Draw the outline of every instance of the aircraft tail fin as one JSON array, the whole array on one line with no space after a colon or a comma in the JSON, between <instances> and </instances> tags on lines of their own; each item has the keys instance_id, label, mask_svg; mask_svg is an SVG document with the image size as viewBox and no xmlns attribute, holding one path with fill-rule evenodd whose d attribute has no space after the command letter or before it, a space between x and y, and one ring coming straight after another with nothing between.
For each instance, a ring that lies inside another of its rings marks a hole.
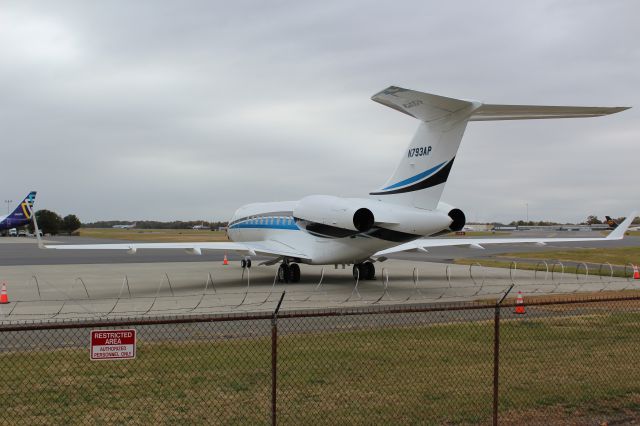
<instances>
[{"instance_id":1,"label":"aircraft tail fin","mask_svg":"<svg viewBox=\"0 0 640 426\"><path fill-rule=\"evenodd\" d=\"M395 171L382 188L369 194L375 198L382 201L426 209L436 209L450 172L468 121L508 120L527 119L589 117L611 114L628 108L623 107L588 107L509 105L486 104L476 101L450 98L391 86L373 96L372 100L422 121Z\"/></svg>"},{"instance_id":2,"label":"aircraft tail fin","mask_svg":"<svg viewBox=\"0 0 640 426\"><path fill-rule=\"evenodd\" d=\"M34 204L36 196L37 191L31 191L14 210L14 211L7 217L13 221L25 221L26 224L31 217L31 210Z\"/></svg>"},{"instance_id":3,"label":"aircraft tail fin","mask_svg":"<svg viewBox=\"0 0 640 426\"><path fill-rule=\"evenodd\" d=\"M637 215L637 211L634 211L627 216L625 220L612 231L606 238L611 240L622 239L625 233Z\"/></svg>"},{"instance_id":4,"label":"aircraft tail fin","mask_svg":"<svg viewBox=\"0 0 640 426\"><path fill-rule=\"evenodd\" d=\"M606 224L612 229L615 229L618 225L618 223L613 219L609 216L605 216L606 220Z\"/></svg>"}]
</instances>

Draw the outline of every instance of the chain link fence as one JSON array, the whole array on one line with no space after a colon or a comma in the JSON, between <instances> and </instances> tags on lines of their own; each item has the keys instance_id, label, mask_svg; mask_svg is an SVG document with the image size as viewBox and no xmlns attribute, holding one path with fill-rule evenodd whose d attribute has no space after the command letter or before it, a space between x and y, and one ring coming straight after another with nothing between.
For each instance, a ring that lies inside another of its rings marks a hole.
<instances>
[{"instance_id":1,"label":"chain link fence","mask_svg":"<svg viewBox=\"0 0 640 426\"><path fill-rule=\"evenodd\" d=\"M287 424L475 424L524 422L547 424L557 422L587 423L640 418L640 297L633 292L614 297L562 299L537 299L526 305L526 314L516 315L511 301L498 306L493 302L388 306L276 312L269 314L216 315L14 324L0 325L0 359L3 375L0 383L3 413L0 424L120 424L124 423ZM137 333L136 359L113 361L90 361L90 330L108 330L134 328Z\"/></svg>"}]
</instances>

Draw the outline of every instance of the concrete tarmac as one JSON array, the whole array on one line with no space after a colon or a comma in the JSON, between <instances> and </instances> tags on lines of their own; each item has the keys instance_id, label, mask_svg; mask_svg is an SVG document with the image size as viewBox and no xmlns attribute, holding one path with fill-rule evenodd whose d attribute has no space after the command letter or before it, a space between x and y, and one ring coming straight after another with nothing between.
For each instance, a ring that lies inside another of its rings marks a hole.
<instances>
[{"instance_id":1,"label":"concrete tarmac","mask_svg":"<svg viewBox=\"0 0 640 426\"><path fill-rule=\"evenodd\" d=\"M253 266L250 271L242 271L237 262L225 266L218 262L163 262L96 264L0 266L0 280L6 282L11 303L0 307L0 322L30 320L53 320L75 318L96 318L153 315L174 315L241 312L272 312L283 290L287 291L283 309L314 309L377 305L466 301L482 299L496 300L513 282L515 291L521 291L526 295L620 290L637 287L632 280L594 276L561 274L559 269L552 274L542 270L538 272L398 260L377 263L377 278L373 281L354 282L351 269L302 265L302 282L294 284L277 283L275 277L277 266Z\"/></svg>"},{"instance_id":2,"label":"concrete tarmac","mask_svg":"<svg viewBox=\"0 0 640 426\"><path fill-rule=\"evenodd\" d=\"M38 249L35 238L0 238L0 281L7 283L11 304L0 306L0 321L45 320L131 316L271 311L283 291L287 291L284 309L297 309L408 303L448 302L498 298L512 283L526 295L601 291L634 288L634 283L625 279L563 274L558 267L552 273L541 266L538 272L456 265L451 263L456 258L485 258L503 252L552 250L561 247L615 247L640 245L640 237L628 237L619 242L559 244L540 248L529 245L487 246L486 251L452 247L431 249L428 253L402 253L385 262L376 262L377 278L373 281L354 282L351 269L302 265L302 282L295 284L282 284L275 281L277 266L259 266L260 260L255 258L250 272L239 268L239 256L230 255L231 265L222 266L222 253L205 252L202 256L187 255L183 250L143 250L134 255L118 251L61 251ZM76 237L52 237L46 243L79 244L122 242L111 240L99 240ZM595 236L572 232L569 236Z\"/></svg>"}]
</instances>

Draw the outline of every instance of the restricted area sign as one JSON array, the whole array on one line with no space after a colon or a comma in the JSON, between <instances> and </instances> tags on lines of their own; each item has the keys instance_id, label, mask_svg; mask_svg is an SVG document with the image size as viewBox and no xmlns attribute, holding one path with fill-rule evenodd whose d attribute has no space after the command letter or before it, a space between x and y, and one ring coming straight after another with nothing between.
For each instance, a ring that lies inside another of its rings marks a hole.
<instances>
[{"instance_id":1,"label":"restricted area sign","mask_svg":"<svg viewBox=\"0 0 640 426\"><path fill-rule=\"evenodd\" d=\"M127 329L125 330L91 330L91 350L90 354L91 360L104 360L133 359L136 355L136 329Z\"/></svg>"}]
</instances>

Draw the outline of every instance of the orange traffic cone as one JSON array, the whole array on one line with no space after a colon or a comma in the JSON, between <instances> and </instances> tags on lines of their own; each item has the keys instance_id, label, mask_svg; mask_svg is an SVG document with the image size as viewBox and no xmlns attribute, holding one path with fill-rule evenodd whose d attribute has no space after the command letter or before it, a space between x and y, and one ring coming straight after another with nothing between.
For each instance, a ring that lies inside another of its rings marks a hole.
<instances>
[{"instance_id":1,"label":"orange traffic cone","mask_svg":"<svg viewBox=\"0 0 640 426\"><path fill-rule=\"evenodd\" d=\"M9 302L6 286L6 283L3 282L1 291L0 292L0 304L8 304Z\"/></svg>"},{"instance_id":2,"label":"orange traffic cone","mask_svg":"<svg viewBox=\"0 0 640 426\"><path fill-rule=\"evenodd\" d=\"M223 261L223 265L228 265L228 261L226 253L225 253Z\"/></svg>"},{"instance_id":3,"label":"orange traffic cone","mask_svg":"<svg viewBox=\"0 0 640 426\"><path fill-rule=\"evenodd\" d=\"M515 309L514 312L516 314L524 314L526 313L525 308L523 297L521 291L519 291L517 296Z\"/></svg>"},{"instance_id":4,"label":"orange traffic cone","mask_svg":"<svg viewBox=\"0 0 640 426\"><path fill-rule=\"evenodd\" d=\"M640 273L637 265L634 265L634 272L633 276L634 280L639 280L640 278Z\"/></svg>"}]
</instances>

